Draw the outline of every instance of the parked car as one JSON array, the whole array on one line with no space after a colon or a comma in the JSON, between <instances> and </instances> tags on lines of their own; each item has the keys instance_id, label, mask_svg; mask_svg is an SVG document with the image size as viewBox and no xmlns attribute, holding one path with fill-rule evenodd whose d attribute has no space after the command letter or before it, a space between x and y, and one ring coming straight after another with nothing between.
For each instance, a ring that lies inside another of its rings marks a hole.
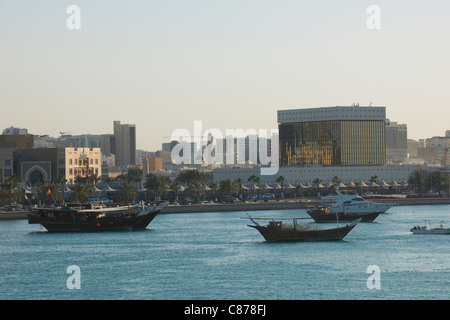
<instances>
[{"instance_id":1,"label":"parked car","mask_svg":"<svg viewBox=\"0 0 450 320\"><path fill-rule=\"evenodd\" d=\"M114 201L107 198L101 198L103 199L97 198L91 198L90 203L93 204L102 204L111 203Z\"/></svg>"},{"instance_id":2,"label":"parked car","mask_svg":"<svg viewBox=\"0 0 450 320\"><path fill-rule=\"evenodd\" d=\"M98 198L91 198L90 203L93 204L100 204L101 202L102 201Z\"/></svg>"},{"instance_id":3,"label":"parked car","mask_svg":"<svg viewBox=\"0 0 450 320\"><path fill-rule=\"evenodd\" d=\"M275 199L275 194L273 193L267 193L265 194L264 194L260 197L263 199Z\"/></svg>"},{"instance_id":4,"label":"parked car","mask_svg":"<svg viewBox=\"0 0 450 320\"><path fill-rule=\"evenodd\" d=\"M246 196L247 200L257 200L258 198L259 197L255 194L250 194Z\"/></svg>"},{"instance_id":5,"label":"parked car","mask_svg":"<svg viewBox=\"0 0 450 320\"><path fill-rule=\"evenodd\" d=\"M223 203L237 203L239 200L236 198L232 196L223 196L225 197L221 197L223 198L221 199Z\"/></svg>"}]
</instances>

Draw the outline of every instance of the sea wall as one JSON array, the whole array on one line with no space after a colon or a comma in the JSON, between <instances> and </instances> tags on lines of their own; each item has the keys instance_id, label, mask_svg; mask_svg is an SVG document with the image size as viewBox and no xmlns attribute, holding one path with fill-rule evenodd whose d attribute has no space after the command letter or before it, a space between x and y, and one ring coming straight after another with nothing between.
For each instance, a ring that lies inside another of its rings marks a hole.
<instances>
[{"instance_id":1,"label":"sea wall","mask_svg":"<svg viewBox=\"0 0 450 320\"><path fill-rule=\"evenodd\" d=\"M225 204L203 205L189 205L169 206L163 209L161 213L184 213L207 212L245 211L270 210L279 210L300 209L304 208L305 203L298 201L275 201L271 202L255 202L247 203ZM390 203L394 205L404 206L411 205L437 205L450 204L450 198L407 198L403 199L382 199L373 200L373 202L377 202ZM305 204L311 205L324 202L312 201Z\"/></svg>"},{"instance_id":2,"label":"sea wall","mask_svg":"<svg viewBox=\"0 0 450 320\"><path fill-rule=\"evenodd\" d=\"M296 209L300 209L304 208L304 204L299 202L252 202L250 203L222 204L204 205L189 205L169 206L163 209L160 213L183 213L206 212L215 212L238 211L246 211L269 210L277 210Z\"/></svg>"},{"instance_id":3,"label":"sea wall","mask_svg":"<svg viewBox=\"0 0 450 320\"><path fill-rule=\"evenodd\" d=\"M218 212L245 211L274 210L285 210L304 209L305 204L310 205L318 204L323 202L316 200L311 200L305 203L298 200L287 200L283 201L257 202L226 204L199 204L189 205L167 206L161 212L161 214L182 213ZM390 203L394 205L404 206L411 205L445 205L450 204L450 198L446 197L447 198L414 198L382 199L370 200L376 202ZM0 220L8 220L27 219L27 212L0 212Z\"/></svg>"}]
</instances>

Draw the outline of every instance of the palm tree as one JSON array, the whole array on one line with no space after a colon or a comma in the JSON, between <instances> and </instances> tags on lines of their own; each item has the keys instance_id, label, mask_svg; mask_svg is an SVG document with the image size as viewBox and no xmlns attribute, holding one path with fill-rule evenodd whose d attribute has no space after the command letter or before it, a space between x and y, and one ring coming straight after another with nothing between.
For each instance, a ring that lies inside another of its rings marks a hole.
<instances>
[{"instance_id":1,"label":"palm tree","mask_svg":"<svg viewBox=\"0 0 450 320\"><path fill-rule=\"evenodd\" d=\"M123 173L119 175L115 178L115 180L120 182L128 180L129 178L128 174L124 173Z\"/></svg>"},{"instance_id":2,"label":"palm tree","mask_svg":"<svg viewBox=\"0 0 450 320\"><path fill-rule=\"evenodd\" d=\"M258 183L260 182L260 178L259 177L255 175L251 175L248 179L248 182L251 182L252 184L254 183Z\"/></svg>"},{"instance_id":3,"label":"palm tree","mask_svg":"<svg viewBox=\"0 0 450 320\"><path fill-rule=\"evenodd\" d=\"M251 175L248 179L248 181L252 183L252 189L253 191L253 186L256 182L259 186L260 181L260 177L259 177L255 175Z\"/></svg>"},{"instance_id":4,"label":"palm tree","mask_svg":"<svg viewBox=\"0 0 450 320\"><path fill-rule=\"evenodd\" d=\"M138 192L134 186L134 182L130 179L125 181L118 186L118 190L120 191L121 197L127 204L131 202L132 201L136 200Z\"/></svg>"},{"instance_id":5,"label":"palm tree","mask_svg":"<svg viewBox=\"0 0 450 320\"><path fill-rule=\"evenodd\" d=\"M89 176L90 181L95 185L96 184L102 181L101 177L97 175L99 174L96 173L94 174Z\"/></svg>"},{"instance_id":6,"label":"palm tree","mask_svg":"<svg viewBox=\"0 0 450 320\"><path fill-rule=\"evenodd\" d=\"M202 183L199 181L194 181L189 187L191 194L197 199L195 200L200 200L200 199L205 197L205 194Z\"/></svg>"},{"instance_id":7,"label":"palm tree","mask_svg":"<svg viewBox=\"0 0 450 320\"><path fill-rule=\"evenodd\" d=\"M375 186L375 190L377 194L378 185L379 183L378 176L376 175L370 177L369 181L374 188Z\"/></svg>"},{"instance_id":8,"label":"palm tree","mask_svg":"<svg viewBox=\"0 0 450 320\"><path fill-rule=\"evenodd\" d=\"M18 177L14 174L8 178L6 182L2 183L0 186L0 199L5 203L9 204L13 202L16 202L20 200L20 192L18 188Z\"/></svg>"},{"instance_id":9,"label":"palm tree","mask_svg":"<svg viewBox=\"0 0 450 320\"><path fill-rule=\"evenodd\" d=\"M411 173L408 179L408 184L412 186L414 191L418 193L419 193L425 189L427 184L426 180L428 180L424 171L419 169L416 169L415 171Z\"/></svg>"},{"instance_id":10,"label":"palm tree","mask_svg":"<svg viewBox=\"0 0 450 320\"><path fill-rule=\"evenodd\" d=\"M217 201L217 192L219 189L219 185L216 183L212 183L210 186L212 193L213 191L214 197L214 201Z\"/></svg>"},{"instance_id":11,"label":"palm tree","mask_svg":"<svg viewBox=\"0 0 450 320\"><path fill-rule=\"evenodd\" d=\"M166 177L154 174L155 173L150 173L147 175L147 179L144 185L144 187L155 192L155 201L158 201L159 197L159 191L166 189L168 185L168 180Z\"/></svg>"},{"instance_id":12,"label":"palm tree","mask_svg":"<svg viewBox=\"0 0 450 320\"><path fill-rule=\"evenodd\" d=\"M59 175L57 178L56 182L60 184L61 186L61 193L62 199L64 202L65 198L65 186L67 182L67 180L64 175Z\"/></svg>"},{"instance_id":13,"label":"palm tree","mask_svg":"<svg viewBox=\"0 0 450 320\"><path fill-rule=\"evenodd\" d=\"M276 180L277 183L280 183L281 187L281 196L283 199L284 195L284 191L283 193L284 187L284 183L285 179L284 176L279 176Z\"/></svg>"},{"instance_id":14,"label":"palm tree","mask_svg":"<svg viewBox=\"0 0 450 320\"><path fill-rule=\"evenodd\" d=\"M302 194L303 189L303 185L300 183L296 185L295 188L296 192L300 192L300 193L302 196L303 198L303 192Z\"/></svg>"},{"instance_id":15,"label":"palm tree","mask_svg":"<svg viewBox=\"0 0 450 320\"><path fill-rule=\"evenodd\" d=\"M92 195L94 192L94 187L89 181L88 177L86 177L76 176L74 180L75 184L73 188L74 194L73 192L72 197L74 197L76 201L80 202L84 202L90 199Z\"/></svg>"},{"instance_id":16,"label":"palm tree","mask_svg":"<svg viewBox=\"0 0 450 320\"><path fill-rule=\"evenodd\" d=\"M319 194L320 185L322 181L321 179L317 178L313 180L313 182L314 190Z\"/></svg>"},{"instance_id":17,"label":"palm tree","mask_svg":"<svg viewBox=\"0 0 450 320\"><path fill-rule=\"evenodd\" d=\"M237 186L235 182L230 179L227 179L220 182L219 190L224 194L226 194L230 195L237 192Z\"/></svg>"},{"instance_id":18,"label":"palm tree","mask_svg":"<svg viewBox=\"0 0 450 320\"><path fill-rule=\"evenodd\" d=\"M38 191L38 198L42 200L44 204L45 203L49 204L53 202L60 202L62 199L62 197L59 186L55 184L49 184L47 185L43 185L39 186Z\"/></svg>"},{"instance_id":19,"label":"palm tree","mask_svg":"<svg viewBox=\"0 0 450 320\"><path fill-rule=\"evenodd\" d=\"M127 174L130 179L134 182L139 182L142 180L143 174L143 170L139 168L129 168Z\"/></svg>"},{"instance_id":20,"label":"palm tree","mask_svg":"<svg viewBox=\"0 0 450 320\"><path fill-rule=\"evenodd\" d=\"M170 191L173 192L174 196L174 201L178 201L178 192L180 188L180 184L179 183L175 181L176 182L172 182L169 187Z\"/></svg>"},{"instance_id":21,"label":"palm tree","mask_svg":"<svg viewBox=\"0 0 450 320\"><path fill-rule=\"evenodd\" d=\"M358 187L360 187L360 195L362 195L363 194L362 189L362 184L358 182L353 182L353 185L352 186L356 194L358 194L358 190L357 192Z\"/></svg>"},{"instance_id":22,"label":"palm tree","mask_svg":"<svg viewBox=\"0 0 450 320\"><path fill-rule=\"evenodd\" d=\"M204 172L201 172L197 170L197 172L195 176L195 181L201 182L200 183L202 186L207 182L208 178L208 174Z\"/></svg>"},{"instance_id":23,"label":"palm tree","mask_svg":"<svg viewBox=\"0 0 450 320\"><path fill-rule=\"evenodd\" d=\"M192 170L184 170L179 173L176 179L176 180L188 184L188 185L194 182L199 182L203 185L206 181L208 179L208 175L207 174L196 169Z\"/></svg>"},{"instance_id":24,"label":"palm tree","mask_svg":"<svg viewBox=\"0 0 450 320\"><path fill-rule=\"evenodd\" d=\"M342 183L342 178L341 180L338 176L334 176L332 179L332 183L334 187L335 191L336 190L338 189L340 184Z\"/></svg>"},{"instance_id":25,"label":"palm tree","mask_svg":"<svg viewBox=\"0 0 450 320\"><path fill-rule=\"evenodd\" d=\"M238 191L239 199L243 198L242 197L242 190L243 180L242 178L238 178L234 181L238 187Z\"/></svg>"},{"instance_id":26,"label":"palm tree","mask_svg":"<svg viewBox=\"0 0 450 320\"><path fill-rule=\"evenodd\" d=\"M444 190L448 192L448 189L449 177L447 173L440 171L437 170L430 173L429 176L430 181L429 186L430 184L430 190L434 189L433 190L439 193Z\"/></svg>"}]
</instances>

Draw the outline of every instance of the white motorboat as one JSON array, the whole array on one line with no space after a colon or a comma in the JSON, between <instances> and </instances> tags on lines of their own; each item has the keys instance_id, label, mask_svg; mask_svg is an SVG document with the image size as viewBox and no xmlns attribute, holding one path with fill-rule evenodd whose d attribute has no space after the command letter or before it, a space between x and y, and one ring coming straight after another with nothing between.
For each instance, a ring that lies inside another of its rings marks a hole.
<instances>
[{"instance_id":1,"label":"white motorboat","mask_svg":"<svg viewBox=\"0 0 450 320\"><path fill-rule=\"evenodd\" d=\"M307 213L317 222L332 222L337 220L340 221L352 221L359 218L366 222L371 222L375 220L378 215L385 212L393 206L390 204L371 202L357 195L345 195L338 191L337 192L337 196L333 196L323 197L322 200L334 200L332 204L317 206L316 207L307 209Z\"/></svg>"},{"instance_id":2,"label":"white motorboat","mask_svg":"<svg viewBox=\"0 0 450 320\"><path fill-rule=\"evenodd\" d=\"M450 234L450 228L445 228L444 221L441 221L440 227L432 228L431 229L429 220L425 220L425 225L423 226L417 226L413 227L410 231L414 234Z\"/></svg>"},{"instance_id":3,"label":"white motorboat","mask_svg":"<svg viewBox=\"0 0 450 320\"><path fill-rule=\"evenodd\" d=\"M338 191L336 191L337 195L328 199L337 201L333 205L333 212L344 212L348 214L367 214L376 212L383 213L390 209L393 205L386 203L377 203L369 201L359 196L355 195L345 195Z\"/></svg>"}]
</instances>

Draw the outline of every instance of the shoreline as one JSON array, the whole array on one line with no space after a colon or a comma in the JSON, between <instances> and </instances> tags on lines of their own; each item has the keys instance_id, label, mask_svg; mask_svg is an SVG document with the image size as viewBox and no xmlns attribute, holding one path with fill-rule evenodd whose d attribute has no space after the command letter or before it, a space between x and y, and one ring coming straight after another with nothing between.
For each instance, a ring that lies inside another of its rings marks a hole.
<instances>
[{"instance_id":1,"label":"shoreline","mask_svg":"<svg viewBox=\"0 0 450 320\"><path fill-rule=\"evenodd\" d=\"M327 203L316 199L307 199L308 202L303 202L299 200L287 200L264 202L235 203L225 204L212 204L206 205L196 204L190 205L168 206L163 209L160 214L189 213L214 212L248 211L277 210L287 210L304 209L304 205L314 205ZM450 197L444 198L401 198L395 199L391 198L387 199L374 199L373 202L386 203L390 203L395 206L431 205L446 205L450 204ZM0 212L0 221L13 220L27 219L27 215L28 211L18 211L16 212Z\"/></svg>"},{"instance_id":2,"label":"shoreline","mask_svg":"<svg viewBox=\"0 0 450 320\"><path fill-rule=\"evenodd\" d=\"M15 212L0 212L0 221L13 220L27 219L27 215L29 211L17 211Z\"/></svg>"},{"instance_id":3,"label":"shoreline","mask_svg":"<svg viewBox=\"0 0 450 320\"><path fill-rule=\"evenodd\" d=\"M266 202L254 202L248 203L226 204L202 205L190 205L168 206L164 208L161 214L182 213L214 212L239 211L279 210L304 209L304 205L314 205L328 203L330 202L308 199L310 202L302 202L299 200L290 200ZM386 203L390 203L393 205L401 206L422 205L443 205L450 204L450 198L419 198L379 199L373 200L373 202Z\"/></svg>"}]
</instances>

